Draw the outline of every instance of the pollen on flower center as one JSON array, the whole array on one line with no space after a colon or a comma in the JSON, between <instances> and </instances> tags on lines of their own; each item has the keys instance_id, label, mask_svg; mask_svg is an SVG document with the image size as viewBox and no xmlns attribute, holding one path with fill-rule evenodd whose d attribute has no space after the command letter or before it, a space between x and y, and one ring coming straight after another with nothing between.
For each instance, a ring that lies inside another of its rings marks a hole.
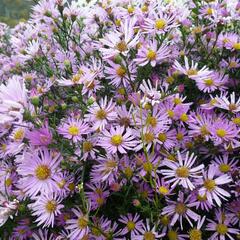
<instances>
[{"instance_id":1,"label":"pollen on flower center","mask_svg":"<svg viewBox=\"0 0 240 240\"><path fill-rule=\"evenodd\" d=\"M206 179L204 182L204 187L210 192L214 190L216 185L215 181L211 179Z\"/></svg>"},{"instance_id":2,"label":"pollen on flower center","mask_svg":"<svg viewBox=\"0 0 240 240\"><path fill-rule=\"evenodd\" d=\"M167 139L167 137L165 133L159 133L158 136L158 138L161 142L165 142Z\"/></svg>"},{"instance_id":3,"label":"pollen on flower center","mask_svg":"<svg viewBox=\"0 0 240 240\"><path fill-rule=\"evenodd\" d=\"M155 236L152 232L148 231L150 232L145 232L144 235L144 240L155 240Z\"/></svg>"},{"instance_id":4,"label":"pollen on flower center","mask_svg":"<svg viewBox=\"0 0 240 240\"><path fill-rule=\"evenodd\" d=\"M172 230L170 230L167 235L169 240L178 240L178 235L176 231Z\"/></svg>"},{"instance_id":5,"label":"pollen on flower center","mask_svg":"<svg viewBox=\"0 0 240 240\"><path fill-rule=\"evenodd\" d=\"M168 194L169 190L169 189L163 186L160 186L159 189L158 189L160 193L164 195Z\"/></svg>"},{"instance_id":6,"label":"pollen on flower center","mask_svg":"<svg viewBox=\"0 0 240 240\"><path fill-rule=\"evenodd\" d=\"M237 50L240 50L240 41L239 43L235 43L233 44L233 48Z\"/></svg>"},{"instance_id":7,"label":"pollen on flower center","mask_svg":"<svg viewBox=\"0 0 240 240\"><path fill-rule=\"evenodd\" d=\"M169 223L169 217L167 215L163 215L165 216L162 216L160 220L162 225L167 226Z\"/></svg>"},{"instance_id":8,"label":"pollen on flower center","mask_svg":"<svg viewBox=\"0 0 240 240\"><path fill-rule=\"evenodd\" d=\"M231 169L230 165L228 164L221 164L220 166L219 164L219 169L222 173L226 173L230 171Z\"/></svg>"},{"instance_id":9,"label":"pollen on flower center","mask_svg":"<svg viewBox=\"0 0 240 240\"><path fill-rule=\"evenodd\" d=\"M180 202L181 203L177 203L175 208L175 212L181 215L183 215L186 211L187 209L185 204Z\"/></svg>"},{"instance_id":10,"label":"pollen on flower center","mask_svg":"<svg viewBox=\"0 0 240 240\"><path fill-rule=\"evenodd\" d=\"M143 165L143 169L147 172L151 172L153 168L153 166L151 162L145 162Z\"/></svg>"},{"instance_id":11,"label":"pollen on flower center","mask_svg":"<svg viewBox=\"0 0 240 240\"><path fill-rule=\"evenodd\" d=\"M86 152L84 153L89 152L93 149L93 144L89 141L85 141L84 143L83 141L83 152Z\"/></svg>"},{"instance_id":12,"label":"pollen on flower center","mask_svg":"<svg viewBox=\"0 0 240 240\"><path fill-rule=\"evenodd\" d=\"M150 49L149 49L147 53L147 58L152 61L155 60L157 55L156 52Z\"/></svg>"},{"instance_id":13,"label":"pollen on flower center","mask_svg":"<svg viewBox=\"0 0 240 240\"><path fill-rule=\"evenodd\" d=\"M207 200L207 197L205 193L202 197L199 193L197 197L198 201L203 202Z\"/></svg>"},{"instance_id":14,"label":"pollen on flower center","mask_svg":"<svg viewBox=\"0 0 240 240\"><path fill-rule=\"evenodd\" d=\"M88 221L86 217L80 217L78 220L78 227L81 229L83 229L87 227L88 225Z\"/></svg>"},{"instance_id":15,"label":"pollen on flower center","mask_svg":"<svg viewBox=\"0 0 240 240\"><path fill-rule=\"evenodd\" d=\"M47 212L51 213L55 211L57 206L57 205L56 201L52 200L50 201L48 201L45 207L47 211Z\"/></svg>"},{"instance_id":16,"label":"pollen on flower center","mask_svg":"<svg viewBox=\"0 0 240 240\"><path fill-rule=\"evenodd\" d=\"M164 29L165 25L166 27L166 21L163 19L158 19L157 21L156 19L155 26L157 30L161 30Z\"/></svg>"},{"instance_id":17,"label":"pollen on flower center","mask_svg":"<svg viewBox=\"0 0 240 240\"><path fill-rule=\"evenodd\" d=\"M183 178L187 178L189 175L189 169L186 167L183 166L178 168L177 167L176 172L177 176Z\"/></svg>"},{"instance_id":18,"label":"pollen on flower center","mask_svg":"<svg viewBox=\"0 0 240 240\"><path fill-rule=\"evenodd\" d=\"M192 229L191 231L190 229L189 235L189 239L192 240L202 240L202 232L200 230L196 229Z\"/></svg>"},{"instance_id":19,"label":"pollen on flower center","mask_svg":"<svg viewBox=\"0 0 240 240\"><path fill-rule=\"evenodd\" d=\"M5 181L5 183L6 187L10 187L12 184L12 179L11 178L7 178Z\"/></svg>"},{"instance_id":20,"label":"pollen on flower center","mask_svg":"<svg viewBox=\"0 0 240 240\"><path fill-rule=\"evenodd\" d=\"M228 231L228 227L224 224L217 224L216 229L217 232L221 235L225 235Z\"/></svg>"},{"instance_id":21,"label":"pollen on flower center","mask_svg":"<svg viewBox=\"0 0 240 240\"><path fill-rule=\"evenodd\" d=\"M120 52L123 52L127 50L127 44L123 41L122 41L118 43L116 47Z\"/></svg>"},{"instance_id":22,"label":"pollen on flower center","mask_svg":"<svg viewBox=\"0 0 240 240\"><path fill-rule=\"evenodd\" d=\"M198 72L196 69L190 69L188 70L187 71L187 75L190 76L196 75Z\"/></svg>"},{"instance_id":23,"label":"pollen on flower center","mask_svg":"<svg viewBox=\"0 0 240 240\"><path fill-rule=\"evenodd\" d=\"M116 146L118 146L123 142L123 138L122 135L117 134L117 135L112 136L111 139L111 143Z\"/></svg>"},{"instance_id":24,"label":"pollen on flower center","mask_svg":"<svg viewBox=\"0 0 240 240\"><path fill-rule=\"evenodd\" d=\"M204 83L208 86L212 86L214 82L213 81L210 77L209 79L204 80Z\"/></svg>"},{"instance_id":25,"label":"pollen on flower center","mask_svg":"<svg viewBox=\"0 0 240 240\"><path fill-rule=\"evenodd\" d=\"M208 15L212 15L213 13L213 9L212 8L208 8L206 12L207 12Z\"/></svg>"},{"instance_id":26,"label":"pollen on flower center","mask_svg":"<svg viewBox=\"0 0 240 240\"><path fill-rule=\"evenodd\" d=\"M106 118L107 114L105 110L101 109L99 109L96 114L96 118L102 120Z\"/></svg>"},{"instance_id":27,"label":"pollen on flower center","mask_svg":"<svg viewBox=\"0 0 240 240\"><path fill-rule=\"evenodd\" d=\"M68 133L73 136L77 136L79 134L79 130L77 126L73 125L68 128Z\"/></svg>"},{"instance_id":28,"label":"pollen on flower center","mask_svg":"<svg viewBox=\"0 0 240 240\"><path fill-rule=\"evenodd\" d=\"M24 130L23 129L19 129L19 130L15 132L14 136L14 140L17 140L15 141L20 140L23 138L24 134Z\"/></svg>"},{"instance_id":29,"label":"pollen on flower center","mask_svg":"<svg viewBox=\"0 0 240 240\"><path fill-rule=\"evenodd\" d=\"M216 132L217 136L221 138L225 137L227 133L226 132L224 129L217 129Z\"/></svg>"},{"instance_id":30,"label":"pollen on flower center","mask_svg":"<svg viewBox=\"0 0 240 240\"><path fill-rule=\"evenodd\" d=\"M47 165L40 165L36 168L35 172L36 176L39 180L44 180L48 179L51 175L51 171Z\"/></svg>"},{"instance_id":31,"label":"pollen on flower center","mask_svg":"<svg viewBox=\"0 0 240 240\"><path fill-rule=\"evenodd\" d=\"M147 142L145 143L149 143L153 141L154 139L154 134L150 132L148 132L144 134L144 140Z\"/></svg>"},{"instance_id":32,"label":"pollen on flower center","mask_svg":"<svg viewBox=\"0 0 240 240\"><path fill-rule=\"evenodd\" d=\"M117 75L121 77L124 77L126 73L126 69L124 67L120 66L116 71Z\"/></svg>"},{"instance_id":33,"label":"pollen on flower center","mask_svg":"<svg viewBox=\"0 0 240 240\"><path fill-rule=\"evenodd\" d=\"M156 127L157 123L157 119L154 117L151 116L147 118L147 123L151 125L152 127Z\"/></svg>"},{"instance_id":34,"label":"pollen on flower center","mask_svg":"<svg viewBox=\"0 0 240 240\"><path fill-rule=\"evenodd\" d=\"M135 227L135 223L132 221L128 221L127 223L127 227L129 231L132 231Z\"/></svg>"}]
</instances>

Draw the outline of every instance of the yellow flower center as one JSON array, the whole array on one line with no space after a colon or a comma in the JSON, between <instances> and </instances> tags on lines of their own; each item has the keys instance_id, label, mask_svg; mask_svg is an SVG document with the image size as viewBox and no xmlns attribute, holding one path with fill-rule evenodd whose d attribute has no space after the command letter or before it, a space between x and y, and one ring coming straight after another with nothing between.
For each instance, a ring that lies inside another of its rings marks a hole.
<instances>
[{"instance_id":1,"label":"yellow flower center","mask_svg":"<svg viewBox=\"0 0 240 240\"><path fill-rule=\"evenodd\" d=\"M122 41L118 43L116 47L118 51L119 50L121 52L123 52L127 50L127 44L124 42L126 41Z\"/></svg>"},{"instance_id":2,"label":"yellow flower center","mask_svg":"<svg viewBox=\"0 0 240 240\"><path fill-rule=\"evenodd\" d=\"M219 235L223 235L227 234L228 230L228 227L224 224L217 224L216 229L217 233L221 234Z\"/></svg>"},{"instance_id":3,"label":"yellow flower center","mask_svg":"<svg viewBox=\"0 0 240 240\"><path fill-rule=\"evenodd\" d=\"M68 133L73 136L77 136L79 133L79 128L77 126L73 125L68 128Z\"/></svg>"},{"instance_id":4,"label":"yellow flower center","mask_svg":"<svg viewBox=\"0 0 240 240\"><path fill-rule=\"evenodd\" d=\"M186 113L184 113L180 116L180 120L184 122L188 121L188 117Z\"/></svg>"},{"instance_id":5,"label":"yellow flower center","mask_svg":"<svg viewBox=\"0 0 240 240\"><path fill-rule=\"evenodd\" d=\"M169 189L163 186L160 186L159 189L158 189L161 194L166 195L169 193Z\"/></svg>"},{"instance_id":6,"label":"yellow flower center","mask_svg":"<svg viewBox=\"0 0 240 240\"><path fill-rule=\"evenodd\" d=\"M212 106L214 106L217 102L217 100L215 99L211 99L210 104Z\"/></svg>"},{"instance_id":7,"label":"yellow flower center","mask_svg":"<svg viewBox=\"0 0 240 240\"><path fill-rule=\"evenodd\" d=\"M233 48L237 50L240 50L240 42L238 43L233 44Z\"/></svg>"},{"instance_id":8,"label":"yellow flower center","mask_svg":"<svg viewBox=\"0 0 240 240\"><path fill-rule=\"evenodd\" d=\"M40 165L36 168L35 173L36 177L40 180L44 180L48 179L51 175L51 171L47 165Z\"/></svg>"},{"instance_id":9,"label":"yellow flower center","mask_svg":"<svg viewBox=\"0 0 240 240\"><path fill-rule=\"evenodd\" d=\"M228 164L221 164L219 165L219 169L222 173L226 173L230 171L231 169L230 165Z\"/></svg>"},{"instance_id":10,"label":"yellow flower center","mask_svg":"<svg viewBox=\"0 0 240 240\"><path fill-rule=\"evenodd\" d=\"M240 117L235 117L237 118L233 118L232 122L237 125L240 125Z\"/></svg>"},{"instance_id":11,"label":"yellow flower center","mask_svg":"<svg viewBox=\"0 0 240 240\"><path fill-rule=\"evenodd\" d=\"M150 162L146 162L143 164L143 168L146 172L150 173L152 171L153 167L152 163Z\"/></svg>"},{"instance_id":12,"label":"yellow flower center","mask_svg":"<svg viewBox=\"0 0 240 240\"><path fill-rule=\"evenodd\" d=\"M106 166L111 172L112 168L114 168L118 165L117 164L114 160L107 160L106 165Z\"/></svg>"},{"instance_id":13,"label":"yellow flower center","mask_svg":"<svg viewBox=\"0 0 240 240\"><path fill-rule=\"evenodd\" d=\"M178 168L177 167L176 172L177 176L181 178L187 178L189 175L189 169L186 167L183 166Z\"/></svg>"},{"instance_id":14,"label":"yellow flower center","mask_svg":"<svg viewBox=\"0 0 240 240\"><path fill-rule=\"evenodd\" d=\"M177 133L177 136L176 137L178 141L182 141L184 136L182 133Z\"/></svg>"},{"instance_id":15,"label":"yellow flower center","mask_svg":"<svg viewBox=\"0 0 240 240\"><path fill-rule=\"evenodd\" d=\"M230 68L236 68L237 66L237 62L233 61L232 60L229 64Z\"/></svg>"},{"instance_id":16,"label":"yellow flower center","mask_svg":"<svg viewBox=\"0 0 240 240\"><path fill-rule=\"evenodd\" d=\"M116 71L117 75L121 77L121 78L125 76L126 72L126 69L124 67L120 66Z\"/></svg>"},{"instance_id":17,"label":"yellow flower center","mask_svg":"<svg viewBox=\"0 0 240 240\"><path fill-rule=\"evenodd\" d=\"M203 125L200 130L201 131L201 135L204 136L209 135L209 132L206 125Z\"/></svg>"},{"instance_id":18,"label":"yellow flower center","mask_svg":"<svg viewBox=\"0 0 240 240\"><path fill-rule=\"evenodd\" d=\"M225 137L227 133L224 129L217 129L216 132L217 136L221 138Z\"/></svg>"},{"instance_id":19,"label":"yellow flower center","mask_svg":"<svg viewBox=\"0 0 240 240\"><path fill-rule=\"evenodd\" d=\"M211 179L206 179L204 182L204 187L210 192L211 192L215 189L216 185L215 181Z\"/></svg>"},{"instance_id":20,"label":"yellow flower center","mask_svg":"<svg viewBox=\"0 0 240 240\"><path fill-rule=\"evenodd\" d=\"M178 240L178 235L176 231L172 230L168 231L168 234L167 235L169 240Z\"/></svg>"},{"instance_id":21,"label":"yellow flower center","mask_svg":"<svg viewBox=\"0 0 240 240\"><path fill-rule=\"evenodd\" d=\"M64 179L61 180L61 181L57 183L60 189L64 188L65 184L66 184L66 180Z\"/></svg>"},{"instance_id":22,"label":"yellow flower center","mask_svg":"<svg viewBox=\"0 0 240 240\"><path fill-rule=\"evenodd\" d=\"M166 21L163 19L158 19L157 21L156 19L155 26L157 30L161 30L165 28L166 24Z\"/></svg>"},{"instance_id":23,"label":"yellow flower center","mask_svg":"<svg viewBox=\"0 0 240 240\"><path fill-rule=\"evenodd\" d=\"M183 203L177 203L175 208L175 212L179 214L179 215L183 215L187 210L186 205Z\"/></svg>"},{"instance_id":24,"label":"yellow flower center","mask_svg":"<svg viewBox=\"0 0 240 240\"><path fill-rule=\"evenodd\" d=\"M169 217L167 215L163 215L165 216L162 216L160 220L162 225L167 226L169 223Z\"/></svg>"},{"instance_id":25,"label":"yellow flower center","mask_svg":"<svg viewBox=\"0 0 240 240\"><path fill-rule=\"evenodd\" d=\"M147 12L148 10L148 6L145 4L144 4L141 9L143 13L144 12Z\"/></svg>"},{"instance_id":26,"label":"yellow flower center","mask_svg":"<svg viewBox=\"0 0 240 240\"><path fill-rule=\"evenodd\" d=\"M79 74L77 74L72 77L72 82L76 84L79 83L81 75Z\"/></svg>"},{"instance_id":27,"label":"yellow flower center","mask_svg":"<svg viewBox=\"0 0 240 240\"><path fill-rule=\"evenodd\" d=\"M149 49L147 53L147 58L151 61L155 60L157 55L156 52L150 49Z\"/></svg>"},{"instance_id":28,"label":"yellow flower center","mask_svg":"<svg viewBox=\"0 0 240 240\"><path fill-rule=\"evenodd\" d=\"M190 69L188 70L187 71L187 75L190 76L197 75L198 71L195 69Z\"/></svg>"},{"instance_id":29,"label":"yellow flower center","mask_svg":"<svg viewBox=\"0 0 240 240\"><path fill-rule=\"evenodd\" d=\"M202 240L202 232L200 230L196 229L192 229L191 231L190 229L189 235L189 239L192 240Z\"/></svg>"},{"instance_id":30,"label":"yellow flower center","mask_svg":"<svg viewBox=\"0 0 240 240\"><path fill-rule=\"evenodd\" d=\"M205 193L202 197L199 193L197 197L198 201L203 202L205 202L207 199L207 197Z\"/></svg>"},{"instance_id":31,"label":"yellow flower center","mask_svg":"<svg viewBox=\"0 0 240 240\"><path fill-rule=\"evenodd\" d=\"M116 146L118 146L122 144L123 140L123 139L122 135L117 134L117 135L112 136L111 139L111 143Z\"/></svg>"},{"instance_id":32,"label":"yellow flower center","mask_svg":"<svg viewBox=\"0 0 240 240\"><path fill-rule=\"evenodd\" d=\"M147 119L147 124L151 125L152 127L156 127L157 123L157 119L155 117L149 116Z\"/></svg>"},{"instance_id":33,"label":"yellow flower center","mask_svg":"<svg viewBox=\"0 0 240 240\"><path fill-rule=\"evenodd\" d=\"M183 101L179 98L174 98L174 104L177 105L181 104L182 102Z\"/></svg>"},{"instance_id":34,"label":"yellow flower center","mask_svg":"<svg viewBox=\"0 0 240 240\"><path fill-rule=\"evenodd\" d=\"M158 136L158 138L161 142L165 142L167 139L167 137L165 133L159 133Z\"/></svg>"},{"instance_id":35,"label":"yellow flower center","mask_svg":"<svg viewBox=\"0 0 240 240\"><path fill-rule=\"evenodd\" d=\"M124 172L127 178L130 179L133 175L133 170L129 167L125 168L125 171Z\"/></svg>"},{"instance_id":36,"label":"yellow flower center","mask_svg":"<svg viewBox=\"0 0 240 240\"><path fill-rule=\"evenodd\" d=\"M104 198L100 196L98 197L97 197L96 201L98 205L98 206L102 206L104 203Z\"/></svg>"},{"instance_id":37,"label":"yellow flower center","mask_svg":"<svg viewBox=\"0 0 240 240\"><path fill-rule=\"evenodd\" d=\"M12 179L11 178L7 178L5 181L5 185L6 187L10 187L12 184Z\"/></svg>"},{"instance_id":38,"label":"yellow flower center","mask_svg":"<svg viewBox=\"0 0 240 240\"><path fill-rule=\"evenodd\" d=\"M214 82L211 78L204 80L205 85L208 86L212 86Z\"/></svg>"},{"instance_id":39,"label":"yellow flower center","mask_svg":"<svg viewBox=\"0 0 240 240\"><path fill-rule=\"evenodd\" d=\"M4 152L6 152L7 148L7 145L6 144L2 144L1 146L1 150Z\"/></svg>"},{"instance_id":40,"label":"yellow flower center","mask_svg":"<svg viewBox=\"0 0 240 240\"><path fill-rule=\"evenodd\" d=\"M174 111L170 110L167 111L169 117L172 118L174 117Z\"/></svg>"},{"instance_id":41,"label":"yellow flower center","mask_svg":"<svg viewBox=\"0 0 240 240\"><path fill-rule=\"evenodd\" d=\"M85 217L79 217L78 220L78 227L81 229L83 229L87 227L88 225L88 219Z\"/></svg>"},{"instance_id":42,"label":"yellow flower center","mask_svg":"<svg viewBox=\"0 0 240 240\"><path fill-rule=\"evenodd\" d=\"M146 143L151 143L154 139L154 134L150 132L148 132L144 134L144 139Z\"/></svg>"},{"instance_id":43,"label":"yellow flower center","mask_svg":"<svg viewBox=\"0 0 240 240\"><path fill-rule=\"evenodd\" d=\"M22 139L24 135L24 130L22 129L20 129L16 131L14 135L14 140L17 141L22 140Z\"/></svg>"},{"instance_id":44,"label":"yellow flower center","mask_svg":"<svg viewBox=\"0 0 240 240\"><path fill-rule=\"evenodd\" d=\"M135 227L135 223L132 221L128 221L127 223L127 227L129 231L132 231Z\"/></svg>"},{"instance_id":45,"label":"yellow flower center","mask_svg":"<svg viewBox=\"0 0 240 240\"><path fill-rule=\"evenodd\" d=\"M75 190L75 186L74 182L70 182L72 183L69 183L68 188L70 191L74 191Z\"/></svg>"},{"instance_id":46,"label":"yellow flower center","mask_svg":"<svg viewBox=\"0 0 240 240\"><path fill-rule=\"evenodd\" d=\"M48 201L45 207L48 213L51 213L55 211L57 206L57 205L56 201L52 200L50 201Z\"/></svg>"},{"instance_id":47,"label":"yellow flower center","mask_svg":"<svg viewBox=\"0 0 240 240\"><path fill-rule=\"evenodd\" d=\"M129 14L132 14L134 11L135 10L133 6L129 6L128 9L127 9Z\"/></svg>"},{"instance_id":48,"label":"yellow flower center","mask_svg":"<svg viewBox=\"0 0 240 240\"><path fill-rule=\"evenodd\" d=\"M115 23L117 26L121 26L121 20L119 19L118 18L115 22Z\"/></svg>"},{"instance_id":49,"label":"yellow flower center","mask_svg":"<svg viewBox=\"0 0 240 240\"><path fill-rule=\"evenodd\" d=\"M212 8L208 8L206 12L207 12L208 15L212 15L213 13L213 9Z\"/></svg>"},{"instance_id":50,"label":"yellow flower center","mask_svg":"<svg viewBox=\"0 0 240 240\"><path fill-rule=\"evenodd\" d=\"M144 235L144 240L155 240L155 236L152 232L148 231L150 232L145 232Z\"/></svg>"},{"instance_id":51,"label":"yellow flower center","mask_svg":"<svg viewBox=\"0 0 240 240\"><path fill-rule=\"evenodd\" d=\"M83 141L83 152L86 152L84 153L89 152L93 149L93 144L89 141L85 141L84 143Z\"/></svg>"},{"instance_id":52,"label":"yellow flower center","mask_svg":"<svg viewBox=\"0 0 240 240\"><path fill-rule=\"evenodd\" d=\"M96 114L96 118L102 120L104 120L106 118L107 114L105 110L101 109L99 109Z\"/></svg>"}]
</instances>

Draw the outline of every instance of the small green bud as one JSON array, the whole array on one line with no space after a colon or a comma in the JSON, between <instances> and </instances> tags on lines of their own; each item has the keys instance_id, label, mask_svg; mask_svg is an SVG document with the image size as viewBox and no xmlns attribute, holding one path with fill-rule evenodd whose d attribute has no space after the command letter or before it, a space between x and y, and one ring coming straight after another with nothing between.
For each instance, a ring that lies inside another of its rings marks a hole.
<instances>
[{"instance_id":1,"label":"small green bud","mask_svg":"<svg viewBox=\"0 0 240 240\"><path fill-rule=\"evenodd\" d=\"M33 96L35 97L31 98L31 102L34 106L38 106L40 101L39 102L39 97L37 96Z\"/></svg>"},{"instance_id":2,"label":"small green bud","mask_svg":"<svg viewBox=\"0 0 240 240\"><path fill-rule=\"evenodd\" d=\"M118 55L114 57L114 62L118 64L121 64L122 60L122 57L119 55Z\"/></svg>"},{"instance_id":3,"label":"small green bud","mask_svg":"<svg viewBox=\"0 0 240 240\"><path fill-rule=\"evenodd\" d=\"M77 103L78 101L78 97L77 96L73 96L72 99L73 102Z\"/></svg>"}]
</instances>

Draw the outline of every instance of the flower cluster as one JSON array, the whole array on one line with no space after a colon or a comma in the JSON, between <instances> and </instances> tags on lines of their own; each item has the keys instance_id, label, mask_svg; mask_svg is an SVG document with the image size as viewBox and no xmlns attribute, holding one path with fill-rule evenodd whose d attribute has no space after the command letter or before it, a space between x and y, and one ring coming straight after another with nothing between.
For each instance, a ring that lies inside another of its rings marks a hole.
<instances>
[{"instance_id":1,"label":"flower cluster","mask_svg":"<svg viewBox=\"0 0 240 240\"><path fill-rule=\"evenodd\" d=\"M92 4L81 4L75 1L53 0L40 0L34 7L29 20L11 29L0 23L0 201L0 235L3 239L22 240L32 239L39 240L116 240L120 239L145 240L163 239L172 240L228 240L240 239L240 87L240 2L221 0L190 0L183 4L179 1L149 0L102 0Z\"/></svg>"}]
</instances>

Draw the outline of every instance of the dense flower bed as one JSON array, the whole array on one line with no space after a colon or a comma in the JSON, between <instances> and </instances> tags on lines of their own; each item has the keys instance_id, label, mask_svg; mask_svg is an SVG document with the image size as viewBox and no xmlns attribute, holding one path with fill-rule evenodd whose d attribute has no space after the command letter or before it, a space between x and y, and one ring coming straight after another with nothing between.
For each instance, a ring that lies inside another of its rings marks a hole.
<instances>
[{"instance_id":1,"label":"dense flower bed","mask_svg":"<svg viewBox=\"0 0 240 240\"><path fill-rule=\"evenodd\" d=\"M41 0L34 8L30 20L11 29L4 24L0 24L0 192L0 209L0 239L41 239L99 240L123 239L142 240L167 239L171 240L240 239L240 160L240 3L229 8L227 1L193 0L184 5L178 5L159 0L122 0L104 1L91 5L80 6L76 1L68 4L60 0Z\"/></svg>"}]
</instances>

